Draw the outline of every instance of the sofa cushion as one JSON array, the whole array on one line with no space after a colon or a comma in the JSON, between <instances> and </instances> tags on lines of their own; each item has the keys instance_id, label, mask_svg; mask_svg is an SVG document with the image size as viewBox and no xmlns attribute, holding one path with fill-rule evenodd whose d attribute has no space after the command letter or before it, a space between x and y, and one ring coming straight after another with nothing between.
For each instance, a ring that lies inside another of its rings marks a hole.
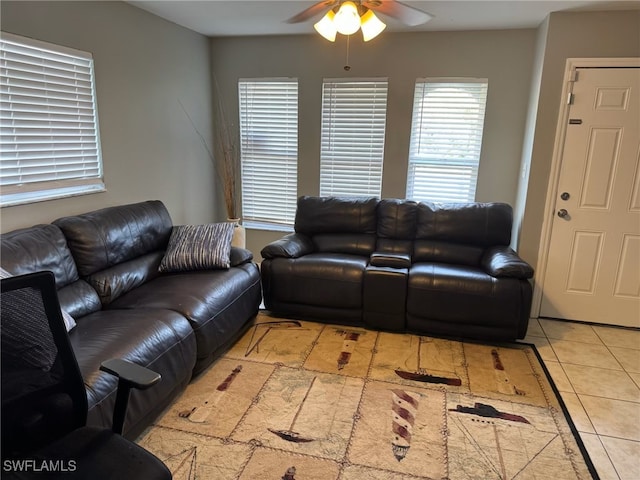
<instances>
[{"instance_id":1,"label":"sofa cushion","mask_svg":"<svg viewBox=\"0 0 640 480\"><path fill-rule=\"evenodd\" d=\"M260 301L260 276L256 265L251 262L225 270L203 271L165 274L138 287L120 297L109 305L108 309L166 309L178 312L187 318L195 333L199 358L208 357L235 334L251 315L234 315L224 322L235 322L237 324L219 323L219 319L237 302L244 302L249 307L247 311L257 312ZM243 298L247 292L252 293L248 298Z\"/></svg>"},{"instance_id":2,"label":"sofa cushion","mask_svg":"<svg viewBox=\"0 0 640 480\"><path fill-rule=\"evenodd\" d=\"M369 258L365 257L338 253L314 253L295 259L289 259L279 258L264 264L266 284L262 284L265 291L265 298L275 299L279 302L292 304L321 306L331 308L360 309L362 305L362 283ZM270 283L269 278L278 280Z\"/></svg>"},{"instance_id":3,"label":"sofa cushion","mask_svg":"<svg viewBox=\"0 0 640 480\"><path fill-rule=\"evenodd\" d=\"M510 205L503 203L436 204L431 203L419 203L417 207L417 223L416 239L473 245L480 247L485 247L499 245L509 245L511 239L512 209Z\"/></svg>"},{"instance_id":4,"label":"sofa cushion","mask_svg":"<svg viewBox=\"0 0 640 480\"><path fill-rule=\"evenodd\" d=\"M166 207L159 201L147 201L134 204L106 208L80 215L60 218L54 222L63 232L76 263L79 274L83 277L152 252L165 249L169 239L173 225Z\"/></svg>"},{"instance_id":5,"label":"sofa cushion","mask_svg":"<svg viewBox=\"0 0 640 480\"><path fill-rule=\"evenodd\" d=\"M409 200L385 199L379 201L377 212L378 218L376 251L388 253L413 255L413 241L415 237L417 214L417 203Z\"/></svg>"},{"instance_id":6,"label":"sofa cushion","mask_svg":"<svg viewBox=\"0 0 640 480\"><path fill-rule=\"evenodd\" d=\"M230 267L230 258L231 242L235 226L232 222L219 223L202 225L187 225L175 226L172 231L166 251L159 268L163 272L172 272L204 270Z\"/></svg>"},{"instance_id":7,"label":"sofa cushion","mask_svg":"<svg viewBox=\"0 0 640 480\"><path fill-rule=\"evenodd\" d=\"M522 308L522 283L527 281L514 279L497 279L484 272L482 269L465 266L434 263L417 263L409 271L407 302L407 316L412 317L434 319L454 325L476 325L511 330L514 338ZM465 331L461 330L460 335L465 337ZM452 332L456 328L449 328Z\"/></svg>"},{"instance_id":8,"label":"sofa cushion","mask_svg":"<svg viewBox=\"0 0 640 480\"><path fill-rule=\"evenodd\" d=\"M313 241L316 252L339 253L357 255L368 257L375 249L376 243L375 234L318 234L313 236Z\"/></svg>"},{"instance_id":9,"label":"sofa cushion","mask_svg":"<svg viewBox=\"0 0 640 480\"><path fill-rule=\"evenodd\" d=\"M378 220L377 225L377 234L379 238L394 239L413 240L416 231L417 209L417 203L409 200L387 199L381 199L378 205L377 216Z\"/></svg>"},{"instance_id":10,"label":"sofa cushion","mask_svg":"<svg viewBox=\"0 0 640 480\"><path fill-rule=\"evenodd\" d=\"M298 200L295 221L295 231L308 235L336 233L342 234L347 233L358 233L375 234L377 221L376 210L378 200L374 198L321 197L302 196Z\"/></svg>"},{"instance_id":11,"label":"sofa cushion","mask_svg":"<svg viewBox=\"0 0 640 480\"><path fill-rule=\"evenodd\" d=\"M169 310L140 308L135 310L101 310L78 320L78 326L68 335L85 383L89 410L87 424L111 428L118 379L98 369L105 359L121 358L154 370L162 376L161 381L152 388L142 391L132 391L125 426L125 433L140 430L172 400L189 383L196 357L195 337L188 321L179 313Z\"/></svg>"},{"instance_id":12,"label":"sofa cushion","mask_svg":"<svg viewBox=\"0 0 640 480\"><path fill-rule=\"evenodd\" d=\"M100 298L101 303L104 307L123 294L160 275L159 268L163 256L163 252L153 252L134 259L120 263L104 270L98 271L87 277L88 282L94 287Z\"/></svg>"},{"instance_id":13,"label":"sofa cushion","mask_svg":"<svg viewBox=\"0 0 640 480\"><path fill-rule=\"evenodd\" d=\"M484 248L476 245L464 244L458 244L450 242L425 240L415 240L412 257L414 262L436 262L472 266L477 267L483 258Z\"/></svg>"},{"instance_id":14,"label":"sofa cushion","mask_svg":"<svg viewBox=\"0 0 640 480\"><path fill-rule=\"evenodd\" d=\"M58 296L61 308L77 319L93 312L99 311L102 307L98 294L92 286L83 279L80 279L63 287L58 290Z\"/></svg>"},{"instance_id":15,"label":"sofa cushion","mask_svg":"<svg viewBox=\"0 0 640 480\"><path fill-rule=\"evenodd\" d=\"M0 256L3 268L14 275L19 275L41 271L53 271L56 281L56 285L58 289L79 279L74 259L61 230L56 225L37 225L32 227L17 230L2 234L0 244Z\"/></svg>"}]
</instances>

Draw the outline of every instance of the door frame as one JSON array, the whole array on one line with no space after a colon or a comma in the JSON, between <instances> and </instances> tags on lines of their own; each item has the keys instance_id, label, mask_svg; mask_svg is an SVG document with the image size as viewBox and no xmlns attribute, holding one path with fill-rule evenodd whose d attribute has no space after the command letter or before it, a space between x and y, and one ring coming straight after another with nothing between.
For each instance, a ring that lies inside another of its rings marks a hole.
<instances>
[{"instance_id":1,"label":"door frame","mask_svg":"<svg viewBox=\"0 0 640 480\"><path fill-rule=\"evenodd\" d=\"M577 68L628 68L633 67L640 68L640 58L636 57L626 58L567 58L565 68L562 91L551 164L551 168L548 183L537 261L531 312L531 318L539 318L544 290L544 280L546 273L550 243L556 203L561 166L569 114L569 96L571 92Z\"/></svg>"}]
</instances>

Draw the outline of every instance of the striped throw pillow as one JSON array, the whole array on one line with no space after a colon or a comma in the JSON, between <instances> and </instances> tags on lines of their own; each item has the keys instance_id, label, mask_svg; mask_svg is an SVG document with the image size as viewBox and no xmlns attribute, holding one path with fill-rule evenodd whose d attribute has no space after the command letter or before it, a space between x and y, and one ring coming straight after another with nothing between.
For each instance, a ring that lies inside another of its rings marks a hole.
<instances>
[{"instance_id":1,"label":"striped throw pillow","mask_svg":"<svg viewBox=\"0 0 640 480\"><path fill-rule=\"evenodd\" d=\"M168 246L159 268L161 272L177 272L210 269L228 269L230 265L231 242L235 225L232 221L212 224L174 226L170 237Z\"/></svg>"}]
</instances>

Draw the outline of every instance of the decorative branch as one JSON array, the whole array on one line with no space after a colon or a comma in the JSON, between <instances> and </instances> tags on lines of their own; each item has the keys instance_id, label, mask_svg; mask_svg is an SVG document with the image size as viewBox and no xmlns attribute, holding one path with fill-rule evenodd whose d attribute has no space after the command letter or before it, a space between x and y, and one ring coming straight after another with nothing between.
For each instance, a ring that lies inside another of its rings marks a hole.
<instances>
[{"instance_id":1,"label":"decorative branch","mask_svg":"<svg viewBox=\"0 0 640 480\"><path fill-rule=\"evenodd\" d=\"M222 185L226 212L229 219L238 218L237 209L237 186L236 182L239 174L239 160L238 151L231 127L232 125L227 122L219 90L216 82L217 104L217 108L214 123L215 136L219 145L219 149L220 155L214 155L202 134L180 100L178 102L194 130L200 139L211 161L213 162L216 173L220 179Z\"/></svg>"},{"instance_id":2,"label":"decorative branch","mask_svg":"<svg viewBox=\"0 0 640 480\"><path fill-rule=\"evenodd\" d=\"M216 115L214 128L221 152L221 155L216 164L218 173L222 182L226 209L228 218L238 218L237 205L237 181L239 174L239 153L234 135L233 124L228 122L217 81L214 78L216 98Z\"/></svg>"}]
</instances>

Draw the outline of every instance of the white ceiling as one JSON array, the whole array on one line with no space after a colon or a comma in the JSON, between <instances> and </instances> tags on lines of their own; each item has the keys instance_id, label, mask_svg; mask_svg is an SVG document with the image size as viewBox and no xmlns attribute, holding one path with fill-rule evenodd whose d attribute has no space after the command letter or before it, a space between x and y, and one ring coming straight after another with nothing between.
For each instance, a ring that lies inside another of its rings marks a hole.
<instances>
[{"instance_id":1,"label":"white ceiling","mask_svg":"<svg viewBox=\"0 0 640 480\"><path fill-rule=\"evenodd\" d=\"M313 1L295 0L133 0L128 3L192 30L208 36L229 36L295 34L312 33L315 19L300 24L288 24L286 20L312 5ZM406 0L406 4L431 14L434 18L425 24L415 27L407 27L394 20L379 14L388 26L388 31L426 31L534 28L540 25L550 12L565 11L640 9L639 1L587 0L509 0L488 1L484 0L454 0L440 1Z\"/></svg>"}]
</instances>

